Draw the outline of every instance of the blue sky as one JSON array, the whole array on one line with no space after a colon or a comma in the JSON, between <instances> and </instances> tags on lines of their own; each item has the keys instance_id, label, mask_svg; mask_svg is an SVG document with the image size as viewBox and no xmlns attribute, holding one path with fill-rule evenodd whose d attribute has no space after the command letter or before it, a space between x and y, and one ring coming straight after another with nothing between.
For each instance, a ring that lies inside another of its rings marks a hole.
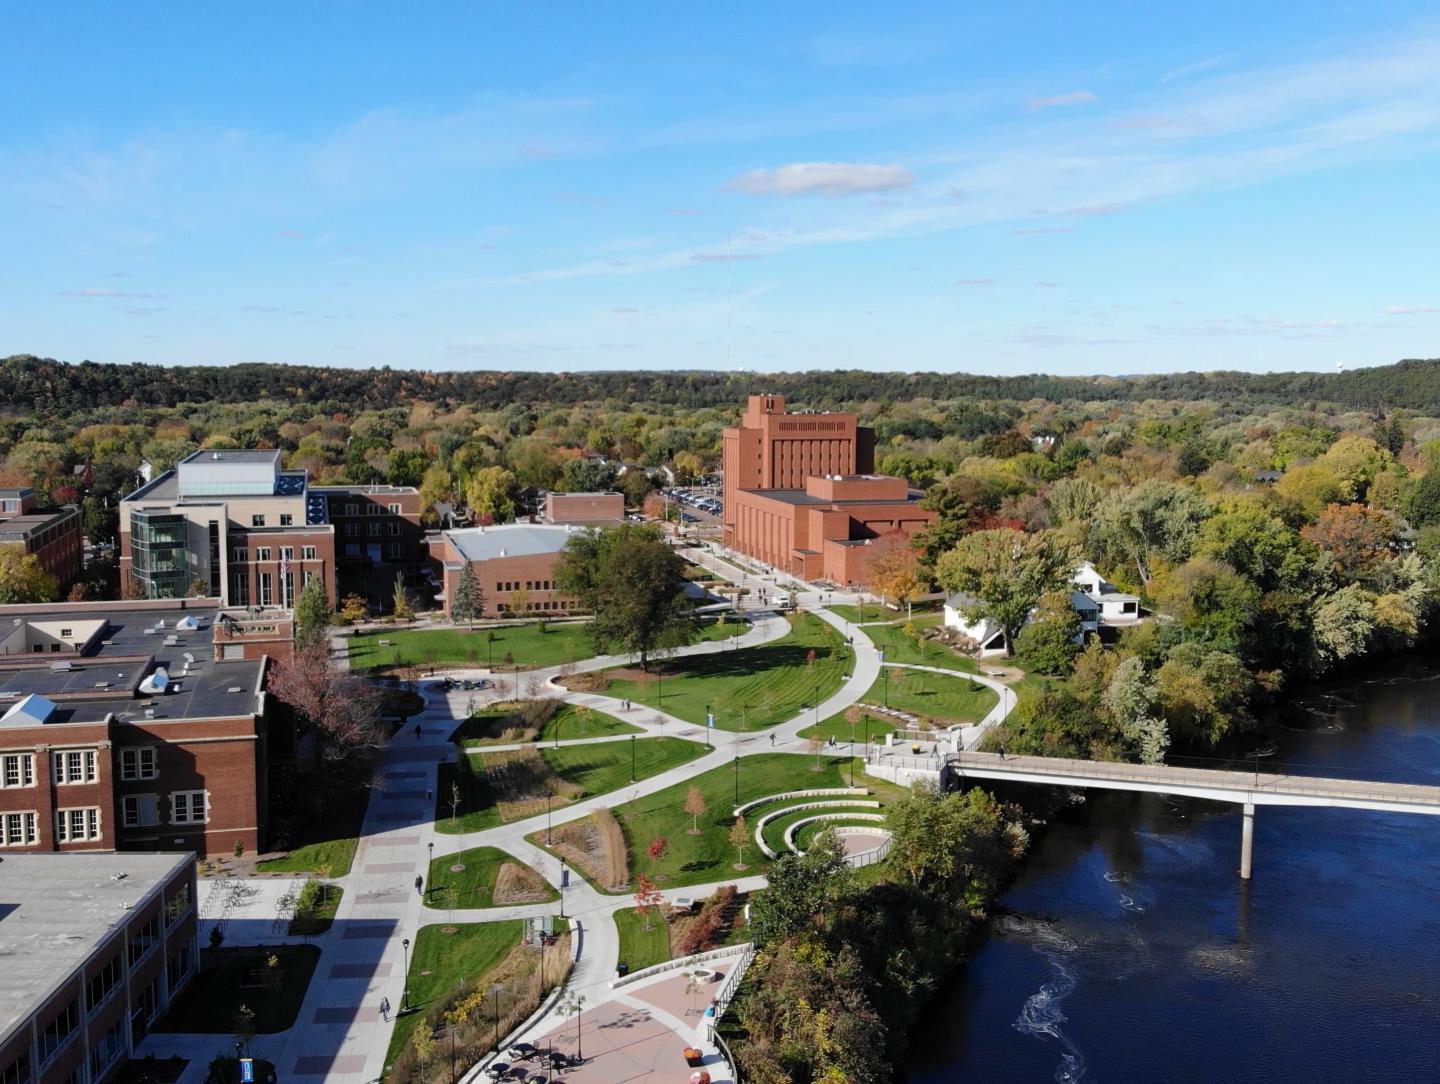
<instances>
[{"instance_id":1,"label":"blue sky","mask_svg":"<svg viewBox=\"0 0 1440 1084\"><path fill-rule=\"evenodd\" d=\"M1440 22L1433 4L1360 4L1083 5L1043 4L207 4L10 5L0 18L11 66L0 116L0 354L30 352L72 360L215 364L242 361L461 369L742 368L1074 373L1355 367L1440 352Z\"/></svg>"}]
</instances>

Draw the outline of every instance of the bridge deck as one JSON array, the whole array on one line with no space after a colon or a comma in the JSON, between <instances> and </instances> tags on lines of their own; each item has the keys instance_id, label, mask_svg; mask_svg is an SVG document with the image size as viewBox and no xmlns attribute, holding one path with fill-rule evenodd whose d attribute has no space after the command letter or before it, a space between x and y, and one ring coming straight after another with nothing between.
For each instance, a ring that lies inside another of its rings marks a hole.
<instances>
[{"instance_id":1,"label":"bridge deck","mask_svg":"<svg viewBox=\"0 0 1440 1084\"><path fill-rule=\"evenodd\" d=\"M1440 814L1440 786L1226 770L1103 762L1058 758L966 752L949 756L948 765L957 775L1074 786L1172 793L1241 803L1334 806Z\"/></svg>"}]
</instances>

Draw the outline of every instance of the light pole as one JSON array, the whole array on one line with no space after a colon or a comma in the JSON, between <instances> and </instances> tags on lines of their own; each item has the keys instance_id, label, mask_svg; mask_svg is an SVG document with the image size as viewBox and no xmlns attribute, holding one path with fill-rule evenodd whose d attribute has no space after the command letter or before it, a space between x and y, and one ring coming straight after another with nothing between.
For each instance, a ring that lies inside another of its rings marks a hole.
<instances>
[{"instance_id":1,"label":"light pole","mask_svg":"<svg viewBox=\"0 0 1440 1084\"><path fill-rule=\"evenodd\" d=\"M738 808L739 802L739 781L740 759L738 753L734 758L734 803Z\"/></svg>"},{"instance_id":2,"label":"light pole","mask_svg":"<svg viewBox=\"0 0 1440 1084\"><path fill-rule=\"evenodd\" d=\"M878 659L882 670L882 676L884 684L884 704L888 709L888 670L885 666L884 649L877 650Z\"/></svg>"},{"instance_id":3,"label":"light pole","mask_svg":"<svg viewBox=\"0 0 1440 1084\"><path fill-rule=\"evenodd\" d=\"M427 845L429 854L429 861L432 866L433 864L433 860L434 842L430 841Z\"/></svg>"},{"instance_id":4,"label":"light pole","mask_svg":"<svg viewBox=\"0 0 1440 1084\"><path fill-rule=\"evenodd\" d=\"M636 782L636 735L632 735L631 740L632 762L631 783Z\"/></svg>"},{"instance_id":5,"label":"light pole","mask_svg":"<svg viewBox=\"0 0 1440 1084\"><path fill-rule=\"evenodd\" d=\"M411 943L407 937L402 940L402 947L404 954L404 972L402 984L402 1004L401 1008L402 1012L408 1011L408 949Z\"/></svg>"},{"instance_id":6,"label":"light pole","mask_svg":"<svg viewBox=\"0 0 1440 1084\"><path fill-rule=\"evenodd\" d=\"M498 1044L499 1038L498 1034L499 1018L498 1004L499 994L502 988L501 984L497 983L491 985L490 990L492 997L492 1011L494 1023L494 1039L493 1044L498 1052Z\"/></svg>"}]
</instances>

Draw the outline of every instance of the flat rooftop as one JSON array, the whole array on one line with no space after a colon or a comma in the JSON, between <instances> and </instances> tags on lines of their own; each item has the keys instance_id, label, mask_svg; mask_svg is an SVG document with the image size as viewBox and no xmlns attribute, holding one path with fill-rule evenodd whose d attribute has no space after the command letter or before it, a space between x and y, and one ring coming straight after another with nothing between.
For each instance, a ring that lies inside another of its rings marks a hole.
<instances>
[{"instance_id":1,"label":"flat rooftop","mask_svg":"<svg viewBox=\"0 0 1440 1084\"><path fill-rule=\"evenodd\" d=\"M574 532L575 528L559 525L508 524L496 526L449 530L444 533L469 562L504 557L530 556L560 552Z\"/></svg>"},{"instance_id":2,"label":"flat rooftop","mask_svg":"<svg viewBox=\"0 0 1440 1084\"><path fill-rule=\"evenodd\" d=\"M91 609L83 613L59 605L27 607L22 614L11 608L0 614L0 633L8 629L14 620L51 623L71 618L78 625L104 618L104 632L79 655L68 653L20 653L0 656L0 713L26 695L37 694L56 701L56 709L46 724L102 721L108 713L142 719L146 708L153 708L155 721L242 716L254 713L259 707L257 691L264 663L260 660L214 660L213 629L219 610L212 608L126 610L122 601L112 610ZM150 697L135 693L140 680L161 665L168 671L169 685L165 694ZM181 617L194 617L199 627L191 631L175 627ZM55 663L70 663L70 669L51 669ZM186 674L186 654L192 659Z\"/></svg>"},{"instance_id":3,"label":"flat rooftop","mask_svg":"<svg viewBox=\"0 0 1440 1084\"><path fill-rule=\"evenodd\" d=\"M169 503L192 503L201 504L214 503L221 500L247 498L251 499L277 496L299 496L305 493L307 488L308 472L304 470L282 470L276 474L273 486L264 492L239 488L234 492L223 492L223 483L218 487L219 491L182 495L179 477L177 471L167 471L122 499L128 502L151 501Z\"/></svg>"},{"instance_id":4,"label":"flat rooftop","mask_svg":"<svg viewBox=\"0 0 1440 1084\"><path fill-rule=\"evenodd\" d=\"M22 540L29 534L43 529L61 518L75 514L76 509L72 506L46 509L32 509L26 513L0 518L0 540Z\"/></svg>"},{"instance_id":5,"label":"flat rooftop","mask_svg":"<svg viewBox=\"0 0 1440 1084\"><path fill-rule=\"evenodd\" d=\"M803 489L740 489L739 493L778 501L782 503L800 506L882 506L909 503L918 499L918 495L908 491L906 499L866 499L824 498L812 496Z\"/></svg>"},{"instance_id":6,"label":"flat rooftop","mask_svg":"<svg viewBox=\"0 0 1440 1084\"><path fill-rule=\"evenodd\" d=\"M0 862L0 954L4 960L5 979L0 984L0 1042L126 922L132 911L158 886L195 861L192 854L122 853L5 854Z\"/></svg>"}]
</instances>

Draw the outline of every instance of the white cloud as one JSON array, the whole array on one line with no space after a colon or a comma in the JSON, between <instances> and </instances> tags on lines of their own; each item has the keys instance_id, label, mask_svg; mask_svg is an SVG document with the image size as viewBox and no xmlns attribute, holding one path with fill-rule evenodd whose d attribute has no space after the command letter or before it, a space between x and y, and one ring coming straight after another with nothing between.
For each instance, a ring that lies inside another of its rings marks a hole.
<instances>
[{"instance_id":1,"label":"white cloud","mask_svg":"<svg viewBox=\"0 0 1440 1084\"><path fill-rule=\"evenodd\" d=\"M1440 312L1440 306L1418 306L1388 305L1383 309L1387 314L1396 315L1408 315Z\"/></svg>"},{"instance_id":2,"label":"white cloud","mask_svg":"<svg viewBox=\"0 0 1440 1084\"><path fill-rule=\"evenodd\" d=\"M77 291L63 291L64 296L68 296L95 299L157 299L162 298L166 295L146 292L124 292L106 289L84 289Z\"/></svg>"},{"instance_id":3,"label":"white cloud","mask_svg":"<svg viewBox=\"0 0 1440 1084\"><path fill-rule=\"evenodd\" d=\"M1087 90L1076 90L1051 96L1032 98L1028 103L1028 109L1035 110L1095 103L1099 100L1097 95Z\"/></svg>"},{"instance_id":4,"label":"white cloud","mask_svg":"<svg viewBox=\"0 0 1440 1084\"><path fill-rule=\"evenodd\" d=\"M994 280L989 278L969 278L965 279L957 280L955 284L959 286L969 286L992 285Z\"/></svg>"},{"instance_id":5,"label":"white cloud","mask_svg":"<svg viewBox=\"0 0 1440 1084\"><path fill-rule=\"evenodd\" d=\"M1230 53L1210 57L1185 65L1167 72L1161 78L1161 83L1166 83L1181 79L1220 67L1233 59L1236 54Z\"/></svg>"},{"instance_id":6,"label":"white cloud","mask_svg":"<svg viewBox=\"0 0 1440 1084\"><path fill-rule=\"evenodd\" d=\"M726 186L729 190L762 195L794 196L807 195L841 196L892 192L909 188L914 180L913 175L901 165L825 162L790 163L772 170L754 170L731 180Z\"/></svg>"}]
</instances>

